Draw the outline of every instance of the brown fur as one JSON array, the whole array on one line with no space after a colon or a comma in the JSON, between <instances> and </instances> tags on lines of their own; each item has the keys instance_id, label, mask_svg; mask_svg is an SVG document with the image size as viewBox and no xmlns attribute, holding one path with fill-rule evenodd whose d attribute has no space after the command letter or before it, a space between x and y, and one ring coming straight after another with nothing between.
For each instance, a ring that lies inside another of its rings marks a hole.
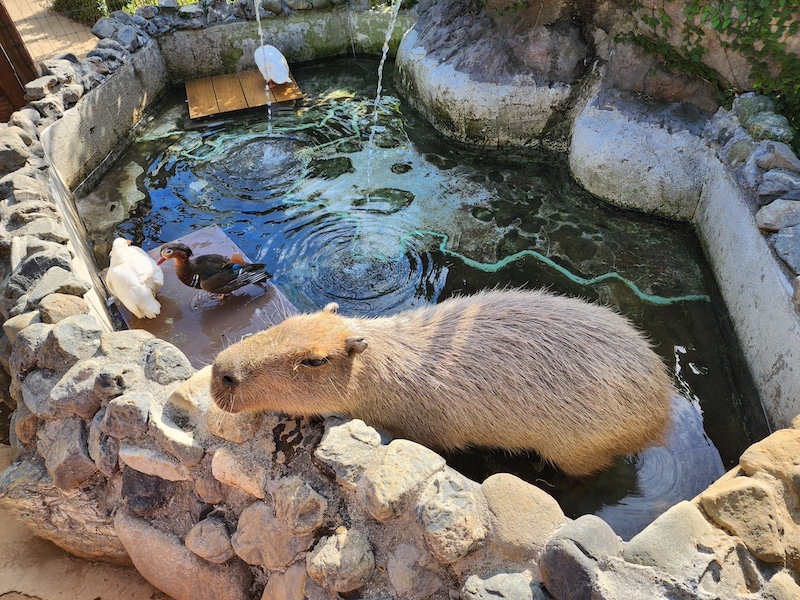
<instances>
[{"instance_id":1,"label":"brown fur","mask_svg":"<svg viewBox=\"0 0 800 600\"><path fill-rule=\"evenodd\" d=\"M411 439L441 451L476 446L521 450L532 449L570 475L583 476L608 467L615 456L632 454L662 440L669 423L671 383L662 363L645 338L625 318L607 308L541 291L491 291L381 318L345 318L330 310L292 317L221 352L214 362L211 386L215 403L228 412L276 410L299 416L333 413L361 419L396 436Z\"/></svg>"}]
</instances>

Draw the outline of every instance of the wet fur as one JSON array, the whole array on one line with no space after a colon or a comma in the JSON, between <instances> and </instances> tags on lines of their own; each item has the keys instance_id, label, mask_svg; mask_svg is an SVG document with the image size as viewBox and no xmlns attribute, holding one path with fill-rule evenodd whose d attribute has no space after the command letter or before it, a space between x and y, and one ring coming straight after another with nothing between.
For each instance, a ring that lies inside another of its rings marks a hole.
<instances>
[{"instance_id":1,"label":"wet fur","mask_svg":"<svg viewBox=\"0 0 800 600\"><path fill-rule=\"evenodd\" d=\"M616 456L632 454L662 441L669 424L671 382L661 361L644 336L626 320L608 308L540 291L491 291L381 318L347 318L329 311L294 316L267 330L236 343L219 354L214 363L211 385L214 401L229 412L277 410L294 415L343 414L438 450L453 450L470 446L497 447L513 450L532 449L569 475L582 476L607 468Z\"/></svg>"}]
</instances>

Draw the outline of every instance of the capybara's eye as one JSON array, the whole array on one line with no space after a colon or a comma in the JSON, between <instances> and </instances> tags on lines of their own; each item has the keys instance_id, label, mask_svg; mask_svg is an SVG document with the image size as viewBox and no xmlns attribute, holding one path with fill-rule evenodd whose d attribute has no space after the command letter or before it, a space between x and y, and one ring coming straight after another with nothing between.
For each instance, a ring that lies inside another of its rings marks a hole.
<instances>
[{"instance_id":1,"label":"capybara's eye","mask_svg":"<svg viewBox=\"0 0 800 600\"><path fill-rule=\"evenodd\" d=\"M318 359L312 358L301 360L301 364L305 366L314 367L322 366L328 362L327 358Z\"/></svg>"}]
</instances>

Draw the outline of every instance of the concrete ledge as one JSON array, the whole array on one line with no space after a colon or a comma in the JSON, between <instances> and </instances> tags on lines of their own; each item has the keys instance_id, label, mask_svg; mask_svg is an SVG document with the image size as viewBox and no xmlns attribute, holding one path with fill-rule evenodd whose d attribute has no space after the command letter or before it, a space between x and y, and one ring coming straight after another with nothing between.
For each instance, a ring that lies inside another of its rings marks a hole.
<instances>
[{"instance_id":1,"label":"concrete ledge","mask_svg":"<svg viewBox=\"0 0 800 600\"><path fill-rule=\"evenodd\" d=\"M391 14L389 9L360 12L338 9L325 11L309 11L261 21L265 42L278 47L290 62L306 61L356 52L381 54ZM158 42L172 81L180 82L203 77L255 69L253 55L259 40L257 24L253 22L235 22L203 29L178 31L159 37ZM394 55L404 32L414 25L417 14L403 10L397 18L390 43L390 54Z\"/></svg>"},{"instance_id":2,"label":"concrete ledge","mask_svg":"<svg viewBox=\"0 0 800 600\"><path fill-rule=\"evenodd\" d=\"M789 427L793 418L800 412L800 317L794 306L791 287L757 225L740 187L719 160L710 160L708 175L693 222L699 235L734 324L742 348L759 391L771 425L775 428Z\"/></svg>"}]
</instances>

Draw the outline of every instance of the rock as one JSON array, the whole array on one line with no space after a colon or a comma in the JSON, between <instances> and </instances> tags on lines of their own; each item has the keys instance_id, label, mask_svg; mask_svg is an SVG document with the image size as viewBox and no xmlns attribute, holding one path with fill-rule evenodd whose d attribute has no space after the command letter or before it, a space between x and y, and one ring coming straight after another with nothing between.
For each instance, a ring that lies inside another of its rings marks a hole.
<instances>
[{"instance_id":1,"label":"rock","mask_svg":"<svg viewBox=\"0 0 800 600\"><path fill-rule=\"evenodd\" d=\"M392 441L387 447L383 457L365 470L358 486L357 499L367 512L377 520L386 521L400 514L415 491L431 477L445 467L445 461L441 456L419 444L406 440L398 439Z\"/></svg>"},{"instance_id":2,"label":"rock","mask_svg":"<svg viewBox=\"0 0 800 600\"><path fill-rule=\"evenodd\" d=\"M753 92L749 92L739 96L733 101L732 110L743 126L747 127L751 118L755 115L765 112L773 112L775 109L775 102L770 98Z\"/></svg>"},{"instance_id":3,"label":"rock","mask_svg":"<svg viewBox=\"0 0 800 600\"><path fill-rule=\"evenodd\" d=\"M17 315L8 319L3 322L3 331L10 342L13 344L18 334L21 330L34 323L40 323L42 320L38 311L30 311L28 312Z\"/></svg>"},{"instance_id":4,"label":"rock","mask_svg":"<svg viewBox=\"0 0 800 600\"><path fill-rule=\"evenodd\" d=\"M484 578L474 575L469 576L461 589L464 600L546 600L551 598L539 585L531 583L530 579L522 573L498 573ZM564 599L569 598L564 595Z\"/></svg>"},{"instance_id":5,"label":"rock","mask_svg":"<svg viewBox=\"0 0 800 600\"><path fill-rule=\"evenodd\" d=\"M782 571L772 576L772 577L762 591L762 597L766 600L794 600L800 597L800 587L789 573Z\"/></svg>"},{"instance_id":6,"label":"rock","mask_svg":"<svg viewBox=\"0 0 800 600\"><path fill-rule=\"evenodd\" d=\"M792 200L778 199L763 207L756 213L756 222L759 228L766 231L778 231L786 227L800 225L800 202Z\"/></svg>"},{"instance_id":7,"label":"rock","mask_svg":"<svg viewBox=\"0 0 800 600\"><path fill-rule=\"evenodd\" d=\"M29 296L28 302L30 306L36 306L45 297L52 294L70 294L76 296L82 296L88 292L92 287L89 283L66 270L57 266L50 268L34 287L28 292Z\"/></svg>"},{"instance_id":8,"label":"rock","mask_svg":"<svg viewBox=\"0 0 800 600\"><path fill-rule=\"evenodd\" d=\"M103 355L110 358L115 361L123 363L138 363L142 356L144 347L149 343L156 339L154 335L144 330L128 330L122 331L106 332L102 334L100 349Z\"/></svg>"},{"instance_id":9,"label":"rock","mask_svg":"<svg viewBox=\"0 0 800 600\"><path fill-rule=\"evenodd\" d=\"M142 43L139 38L138 33L134 27L130 25L123 25L117 30L113 36L128 52L132 53L142 46Z\"/></svg>"},{"instance_id":10,"label":"rock","mask_svg":"<svg viewBox=\"0 0 800 600\"><path fill-rule=\"evenodd\" d=\"M149 421L149 429L158 444L179 459L181 463L188 467L197 464L201 459L205 451L203 447L194 437L193 433L185 431L166 416L159 410L152 411Z\"/></svg>"},{"instance_id":11,"label":"rock","mask_svg":"<svg viewBox=\"0 0 800 600\"><path fill-rule=\"evenodd\" d=\"M740 458L740 465L744 473L749 476L753 476L759 473L766 473L785 482L789 481L789 475L795 467L800 466L800 429L782 429L772 433L771 435L747 448Z\"/></svg>"},{"instance_id":12,"label":"rock","mask_svg":"<svg viewBox=\"0 0 800 600\"><path fill-rule=\"evenodd\" d=\"M193 374L190 378L178 385L168 398L167 403L191 414L212 410L210 406L210 394L211 364ZM240 416L220 411L215 415L221 419L223 415ZM251 438L255 430L253 430L247 439ZM243 439L236 442L240 443L247 440ZM239 413L251 415L256 413ZM209 431L215 435L219 435L213 431Z\"/></svg>"},{"instance_id":13,"label":"rock","mask_svg":"<svg viewBox=\"0 0 800 600\"><path fill-rule=\"evenodd\" d=\"M292 535L281 520L277 519L272 508L264 502L257 501L244 508L239 518L236 531L232 537L231 541L236 554L250 565L260 565L270 569L282 569L291 563L299 553L308 549L313 541L313 536L299 537Z\"/></svg>"},{"instance_id":14,"label":"rock","mask_svg":"<svg viewBox=\"0 0 800 600\"><path fill-rule=\"evenodd\" d=\"M120 495L130 512L137 516L145 516L153 513L167 505L174 496L176 487L174 483L157 476L149 475L131 468L127 468L122 471L122 484Z\"/></svg>"},{"instance_id":15,"label":"rock","mask_svg":"<svg viewBox=\"0 0 800 600\"><path fill-rule=\"evenodd\" d=\"M597 583L592 596L592 600L619 600L623 599L662 600L697 600L698 596L694 589L675 578L654 568L629 563L621 559L611 557L606 560L603 569L598 575Z\"/></svg>"},{"instance_id":16,"label":"rock","mask_svg":"<svg viewBox=\"0 0 800 600\"><path fill-rule=\"evenodd\" d=\"M22 397L24 402L33 414L40 418L50 420L57 418L57 412L50 403L49 397L50 393L58 380L58 376L51 371L43 370L38 370L29 374L22 383Z\"/></svg>"},{"instance_id":17,"label":"rock","mask_svg":"<svg viewBox=\"0 0 800 600\"><path fill-rule=\"evenodd\" d=\"M250 571L241 563L218 566L200 558L187 549L177 537L155 529L142 519L134 517L124 510L118 510L114 520L115 530L136 568L149 582L176 600L248 600L252 577Z\"/></svg>"},{"instance_id":18,"label":"rock","mask_svg":"<svg viewBox=\"0 0 800 600\"><path fill-rule=\"evenodd\" d=\"M679 577L686 568L696 550L699 539L713 529L694 504L685 501L677 504L661 515L648 527L631 539L625 546L623 556L628 562L657 567L670 574Z\"/></svg>"},{"instance_id":19,"label":"rock","mask_svg":"<svg viewBox=\"0 0 800 600\"><path fill-rule=\"evenodd\" d=\"M185 544L188 549L202 558L216 564L224 563L236 555L232 547L230 535L223 521L215 518L207 518L195 525L186 536Z\"/></svg>"},{"instance_id":20,"label":"rock","mask_svg":"<svg viewBox=\"0 0 800 600\"><path fill-rule=\"evenodd\" d=\"M195 479L195 490L200 499L207 504L219 504L225 500L227 490L226 486L214 478L212 471L212 461L207 461L205 469L203 473L200 477Z\"/></svg>"},{"instance_id":21,"label":"rock","mask_svg":"<svg viewBox=\"0 0 800 600\"><path fill-rule=\"evenodd\" d=\"M286 6L291 10L299 11L300 10L308 10L313 8L313 3L309 0L286 0Z\"/></svg>"},{"instance_id":22,"label":"rock","mask_svg":"<svg viewBox=\"0 0 800 600\"><path fill-rule=\"evenodd\" d=\"M25 96L27 100L39 100L43 98L52 91L58 84L57 78L51 75L44 75L33 80L25 84Z\"/></svg>"},{"instance_id":23,"label":"rock","mask_svg":"<svg viewBox=\"0 0 800 600\"><path fill-rule=\"evenodd\" d=\"M334 472L337 482L347 489L355 489L362 474L380 455L375 451L381 445L381 438L378 432L359 419L350 420L335 418L328 418L325 424L325 432L315 452L315 457Z\"/></svg>"},{"instance_id":24,"label":"rock","mask_svg":"<svg viewBox=\"0 0 800 600\"><path fill-rule=\"evenodd\" d=\"M79 360L92 357L100 346L101 327L91 315L77 315L65 319L54 325L50 331L42 346L39 362L42 367L58 370L68 368Z\"/></svg>"},{"instance_id":25,"label":"rock","mask_svg":"<svg viewBox=\"0 0 800 600\"><path fill-rule=\"evenodd\" d=\"M55 485L59 488L65 490L70 490L79 486L97 471L96 466L88 454L86 426L81 419L73 418L68 418L57 421L45 422L39 429L37 436L38 450L45 460L45 466Z\"/></svg>"},{"instance_id":26,"label":"rock","mask_svg":"<svg viewBox=\"0 0 800 600\"><path fill-rule=\"evenodd\" d=\"M128 391L133 391L140 388L144 381L144 374L141 368L137 366L118 363L107 363L100 366L94 381L93 391L96 396L102 400L108 400L121 395Z\"/></svg>"},{"instance_id":27,"label":"rock","mask_svg":"<svg viewBox=\"0 0 800 600\"><path fill-rule=\"evenodd\" d=\"M151 19L155 17L159 14L159 6L149 6L145 5L140 7L136 9L135 15L140 16L145 19Z\"/></svg>"},{"instance_id":28,"label":"rock","mask_svg":"<svg viewBox=\"0 0 800 600\"><path fill-rule=\"evenodd\" d=\"M122 443L119 452L119 461L140 472L170 481L179 481L191 479L188 472L184 466L167 455L158 451L134 446L128 443Z\"/></svg>"},{"instance_id":29,"label":"rock","mask_svg":"<svg viewBox=\"0 0 800 600\"><path fill-rule=\"evenodd\" d=\"M463 558L482 544L488 532L488 525L487 521L488 509L479 485L455 472L448 470L434 476L421 496L426 499L418 506L417 510L426 546L433 556L440 562L449 564Z\"/></svg>"},{"instance_id":30,"label":"rock","mask_svg":"<svg viewBox=\"0 0 800 600\"><path fill-rule=\"evenodd\" d=\"M760 140L769 139L787 143L792 141L796 133L785 116L769 112L762 112L751 117L746 127L751 136L756 140Z\"/></svg>"},{"instance_id":31,"label":"rock","mask_svg":"<svg viewBox=\"0 0 800 600\"><path fill-rule=\"evenodd\" d=\"M51 390L49 397L50 404L57 414L73 414L88 420L92 420L100 407L102 399L94 394L94 381L96 373L100 366L96 360L86 360L78 363L71 367Z\"/></svg>"},{"instance_id":32,"label":"rock","mask_svg":"<svg viewBox=\"0 0 800 600\"><path fill-rule=\"evenodd\" d=\"M9 173L25 165L31 154L23 140L19 136L13 135L0 135L0 174L4 174Z\"/></svg>"},{"instance_id":33,"label":"rock","mask_svg":"<svg viewBox=\"0 0 800 600\"><path fill-rule=\"evenodd\" d=\"M105 415L100 424L101 430L106 434L119 439L135 439L144 435L148 430L148 423L150 408L154 401L152 394L145 392L131 392L109 400L107 405Z\"/></svg>"},{"instance_id":34,"label":"rock","mask_svg":"<svg viewBox=\"0 0 800 600\"><path fill-rule=\"evenodd\" d=\"M330 591L347 593L363 587L370 578L375 567L374 556L368 538L364 532L339 526L331 536L323 537L306 557L307 572L321 587Z\"/></svg>"},{"instance_id":35,"label":"rock","mask_svg":"<svg viewBox=\"0 0 800 600\"><path fill-rule=\"evenodd\" d=\"M272 572L260 600L306 600L310 598L306 594L306 585L308 578L304 562L298 562L288 567L283 573L279 572Z\"/></svg>"},{"instance_id":36,"label":"rock","mask_svg":"<svg viewBox=\"0 0 800 600\"><path fill-rule=\"evenodd\" d=\"M63 116L65 108L61 99L58 95L51 93L41 99L29 102L29 105L37 110L44 119L51 119L54 121L59 119ZM0 149L3 147L0 143Z\"/></svg>"},{"instance_id":37,"label":"rock","mask_svg":"<svg viewBox=\"0 0 800 600\"><path fill-rule=\"evenodd\" d=\"M285 522L292 533L299 536L313 535L323 524L323 517L328 505L327 500L297 476L290 476L279 479L274 490L275 509L277 516Z\"/></svg>"},{"instance_id":38,"label":"rock","mask_svg":"<svg viewBox=\"0 0 800 600\"><path fill-rule=\"evenodd\" d=\"M413 600L422 600L431 596L443 588L444 584L440 577L432 571L438 569L438 564L414 545L408 544L401 544L388 556L387 567L389 580L396 593L398 598Z\"/></svg>"},{"instance_id":39,"label":"rock","mask_svg":"<svg viewBox=\"0 0 800 600\"><path fill-rule=\"evenodd\" d=\"M545 586L550 593L557 598L571 599L590 598L600 569L599 564L608 556L620 556L622 552L622 544L608 524L595 515L585 515L559 529L547 543L539 561L540 572Z\"/></svg>"},{"instance_id":40,"label":"rock","mask_svg":"<svg viewBox=\"0 0 800 600\"><path fill-rule=\"evenodd\" d=\"M800 173L784 169L774 169L764 173L756 190L759 196L763 198L771 198L785 196L790 193L800 189Z\"/></svg>"},{"instance_id":41,"label":"rock","mask_svg":"<svg viewBox=\"0 0 800 600\"><path fill-rule=\"evenodd\" d=\"M92 420L89 430L88 439L88 452L100 472L110 478L116 473L118 465L119 445L119 441L115 438L109 436L102 431L100 425L105 415L106 407L100 409Z\"/></svg>"},{"instance_id":42,"label":"rock","mask_svg":"<svg viewBox=\"0 0 800 600\"><path fill-rule=\"evenodd\" d=\"M773 491L770 487L760 481L747 477L737 477L708 488L698 498L704 510L715 523L741 538L750 552L765 562L781 562L784 557L784 548L781 539L782 528Z\"/></svg>"},{"instance_id":43,"label":"rock","mask_svg":"<svg viewBox=\"0 0 800 600\"><path fill-rule=\"evenodd\" d=\"M10 360L10 365L13 370L18 376L22 377L38 366L38 361L41 349L53 326L42 323L34 323L19 331L12 346L12 354Z\"/></svg>"},{"instance_id":44,"label":"rock","mask_svg":"<svg viewBox=\"0 0 800 600\"><path fill-rule=\"evenodd\" d=\"M39 311L42 322L54 324L68 317L83 314L89 314L89 305L84 299L76 296L59 293L54 293L44 297L39 303Z\"/></svg>"},{"instance_id":45,"label":"rock","mask_svg":"<svg viewBox=\"0 0 800 600\"><path fill-rule=\"evenodd\" d=\"M178 8L178 17L185 19L190 19L202 17L204 13L203 9L199 5L195 4L189 5L183 5Z\"/></svg>"},{"instance_id":46,"label":"rock","mask_svg":"<svg viewBox=\"0 0 800 600\"><path fill-rule=\"evenodd\" d=\"M193 375L195 371L191 364L184 354L174 346L162 340L155 339L147 344L144 349L145 357L145 373L148 378L162 385L167 385L176 381L181 381L187 379Z\"/></svg>"},{"instance_id":47,"label":"rock","mask_svg":"<svg viewBox=\"0 0 800 600\"><path fill-rule=\"evenodd\" d=\"M756 164L761 168L767 171L774 169L783 169L796 172L800 172L800 161L791 148L786 143L775 141L761 141L754 153Z\"/></svg>"},{"instance_id":48,"label":"rock","mask_svg":"<svg viewBox=\"0 0 800 600\"><path fill-rule=\"evenodd\" d=\"M39 419L31 412L26 403L22 402L17 405L12 417L12 421L11 425L19 441L23 444L27 445L31 443L35 440L39 424Z\"/></svg>"},{"instance_id":49,"label":"rock","mask_svg":"<svg viewBox=\"0 0 800 600\"><path fill-rule=\"evenodd\" d=\"M259 429L262 421L261 414L257 413L238 413L234 414L225 412L218 408L213 402L209 402L206 414L206 426L209 433L216 436L235 443L243 443L251 439Z\"/></svg>"},{"instance_id":50,"label":"rock","mask_svg":"<svg viewBox=\"0 0 800 600\"><path fill-rule=\"evenodd\" d=\"M224 447L216 450L211 461L213 476L220 482L240 489L261 500L266 497L265 487L267 479L267 472L265 466L260 462L243 454L239 455Z\"/></svg>"},{"instance_id":51,"label":"rock","mask_svg":"<svg viewBox=\"0 0 800 600\"><path fill-rule=\"evenodd\" d=\"M75 105L81 97L83 95L84 89L81 84L76 82L62 86L59 93L60 93L65 109Z\"/></svg>"},{"instance_id":52,"label":"rock","mask_svg":"<svg viewBox=\"0 0 800 600\"><path fill-rule=\"evenodd\" d=\"M51 75L56 77L59 83L67 85L78 81L78 76L74 64L68 60L55 58L51 58L40 62L40 68L43 75Z\"/></svg>"},{"instance_id":53,"label":"rock","mask_svg":"<svg viewBox=\"0 0 800 600\"><path fill-rule=\"evenodd\" d=\"M792 284L793 296L794 301L796 309L800 310L800 275L799 277L795 277Z\"/></svg>"},{"instance_id":54,"label":"rock","mask_svg":"<svg viewBox=\"0 0 800 600\"><path fill-rule=\"evenodd\" d=\"M521 561L537 557L544 548L546 539L567 520L557 502L543 491L510 474L494 474L486 479L481 486L494 519L491 538L493 543L503 555L514 561Z\"/></svg>"},{"instance_id":55,"label":"rock","mask_svg":"<svg viewBox=\"0 0 800 600\"><path fill-rule=\"evenodd\" d=\"M22 170L18 170L0 179L0 196L9 200L11 204L20 204L26 202L49 202L49 192L47 186L43 181L24 175Z\"/></svg>"},{"instance_id":56,"label":"rock","mask_svg":"<svg viewBox=\"0 0 800 600\"><path fill-rule=\"evenodd\" d=\"M793 270L795 274L800 274L800 225L797 225L783 228L775 237L775 250L779 257Z\"/></svg>"},{"instance_id":57,"label":"rock","mask_svg":"<svg viewBox=\"0 0 800 600\"><path fill-rule=\"evenodd\" d=\"M619 110L594 99L585 106L574 121L569 158L570 170L575 178L588 191L613 204L673 218L690 219L694 213L700 198L709 162L709 149L699 137L678 126L668 127L642 119L634 118L632 111ZM631 177L631 173L646 173L647 177ZM644 146L640 141L644 139L648 140Z\"/></svg>"}]
</instances>

